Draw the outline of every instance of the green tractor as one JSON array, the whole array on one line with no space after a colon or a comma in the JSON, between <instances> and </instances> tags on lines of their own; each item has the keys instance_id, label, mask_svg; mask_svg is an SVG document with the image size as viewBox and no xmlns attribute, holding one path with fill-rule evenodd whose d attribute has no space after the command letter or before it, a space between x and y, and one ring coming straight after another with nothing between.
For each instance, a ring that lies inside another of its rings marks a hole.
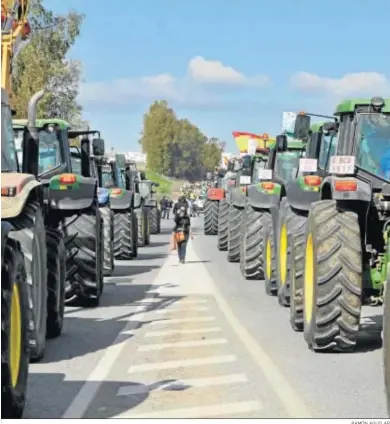
<instances>
[{"instance_id":1,"label":"green tractor","mask_svg":"<svg viewBox=\"0 0 390 424\"><path fill-rule=\"evenodd\" d=\"M101 167L102 187L109 189L110 207L114 214L114 258L120 260L131 260L138 256L138 223L136 209L140 207L140 200L133 191L129 180L126 174L126 162L125 155L121 154L116 154L114 158L110 158L107 163Z\"/></svg>"},{"instance_id":2,"label":"green tractor","mask_svg":"<svg viewBox=\"0 0 390 424\"><path fill-rule=\"evenodd\" d=\"M143 200L143 204L146 209L148 213L149 222L150 228L150 234L161 234L161 211L158 207L156 196L156 192L155 187L159 187L159 184L149 180L147 180L145 175L143 172L139 172L139 177L137 181L138 188L137 189L141 195Z\"/></svg>"},{"instance_id":3,"label":"green tractor","mask_svg":"<svg viewBox=\"0 0 390 424\"><path fill-rule=\"evenodd\" d=\"M296 175L299 165L299 161L304 152L304 142L296 140L288 140L285 135L276 136L276 141L269 154L267 163L258 168L258 181L247 188L247 203L245 213L245 224L243 238L243 250L245 254L242 267L244 275L248 278L265 279L265 287L267 295L273 295L277 293L276 276L276 263L275 259L276 233L274 229L277 225L281 201L286 196L286 186Z\"/></svg>"},{"instance_id":4,"label":"green tractor","mask_svg":"<svg viewBox=\"0 0 390 424\"><path fill-rule=\"evenodd\" d=\"M134 193L135 199L134 203L140 206L135 209L137 215L138 229L138 246L141 247L150 245L150 235L151 231L150 216L150 209L153 209L154 204L148 206L149 202L148 194L149 194L148 186L144 186L141 181L145 179L145 172L138 172L137 165L135 161L126 161L125 175L129 185Z\"/></svg>"},{"instance_id":5,"label":"green tractor","mask_svg":"<svg viewBox=\"0 0 390 424\"><path fill-rule=\"evenodd\" d=\"M335 113L335 122L328 123L323 126L321 148L324 159L323 165L319 164L319 175L323 178L319 191L321 199L311 204L306 225L303 253L304 261L303 295L301 301L303 305L303 325L304 337L310 349L317 351L351 351L356 347L362 303L374 305L382 304L388 265L388 228L390 196L390 99L375 97L371 99L351 99L338 104ZM309 130L310 116L298 115L295 125L295 133L305 138ZM296 271L296 261L293 260L291 269L292 279ZM296 290L303 290L296 283Z\"/></svg>"},{"instance_id":6,"label":"green tractor","mask_svg":"<svg viewBox=\"0 0 390 424\"><path fill-rule=\"evenodd\" d=\"M65 120L58 119L35 120L38 142L36 146L39 157L39 162L33 160L34 154L30 149L23 149L23 169L37 176L44 188L45 213L44 218L45 227L48 234L52 234L52 238L47 241L48 246L56 247L61 250L60 263L56 265L65 276L65 287L63 295L67 304L78 304L84 306L98 306L103 289L103 261L102 254L103 232L102 221L97 196L97 182L90 174L90 140L84 136L78 143L79 147L73 145L73 140L89 133L88 131L73 131ZM104 141L100 139L93 139L93 151L97 156L104 153ZM15 134L26 130L27 120L13 120ZM64 246L62 246L60 234L64 236ZM49 290L49 297L53 295ZM60 300L56 303L61 305Z\"/></svg>"},{"instance_id":7,"label":"green tractor","mask_svg":"<svg viewBox=\"0 0 390 424\"><path fill-rule=\"evenodd\" d=\"M234 159L229 161L226 172L221 181L220 185L223 192L223 198L219 201L218 216L217 246L218 250L222 251L226 251L228 247L228 234L229 224L228 220L229 216L229 209L231 193L231 189L236 183L235 161Z\"/></svg>"}]
</instances>

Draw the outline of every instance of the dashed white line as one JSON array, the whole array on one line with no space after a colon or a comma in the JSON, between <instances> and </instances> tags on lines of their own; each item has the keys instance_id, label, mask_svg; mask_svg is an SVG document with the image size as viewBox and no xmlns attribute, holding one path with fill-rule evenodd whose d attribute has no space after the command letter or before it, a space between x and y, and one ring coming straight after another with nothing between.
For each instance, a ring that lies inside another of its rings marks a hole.
<instances>
[{"instance_id":1,"label":"dashed white line","mask_svg":"<svg viewBox=\"0 0 390 424\"><path fill-rule=\"evenodd\" d=\"M145 333L145 337L147 338L154 337L163 337L168 335L181 334L188 334L207 333L211 333L218 332L222 331L222 329L218 327L209 327L207 328L183 329L164 330L160 331L153 331Z\"/></svg>"},{"instance_id":2,"label":"dashed white line","mask_svg":"<svg viewBox=\"0 0 390 424\"><path fill-rule=\"evenodd\" d=\"M220 364L233 362L237 361L237 357L233 355L223 355L219 356L215 356L199 358L194 358L179 360L168 361L162 362L148 363L130 366L127 373L133 373L160 370L173 369L177 369L187 367L193 367L207 365L216 365Z\"/></svg>"},{"instance_id":3,"label":"dashed white line","mask_svg":"<svg viewBox=\"0 0 390 424\"><path fill-rule=\"evenodd\" d=\"M208 405L196 407L170 410L160 410L156 412L152 412L140 414L133 414L131 410L125 412L112 418L129 418L136 419L147 418L151 419L184 418L205 418L221 416L228 416L240 413L247 413L262 410L262 405L256 401L249 401L245 402L239 402L223 404Z\"/></svg>"},{"instance_id":4,"label":"dashed white line","mask_svg":"<svg viewBox=\"0 0 390 424\"><path fill-rule=\"evenodd\" d=\"M155 344L151 344L139 346L138 351L144 352L149 351L153 351L166 349L173 348L180 348L193 347L206 346L226 344L228 343L228 339L224 339L220 339L198 340L167 343Z\"/></svg>"},{"instance_id":5,"label":"dashed white line","mask_svg":"<svg viewBox=\"0 0 390 424\"><path fill-rule=\"evenodd\" d=\"M164 319L151 322L150 325L159 325L163 324L167 325L172 324L178 324L192 322L207 322L216 320L216 318L214 317L192 317L190 318L180 318Z\"/></svg>"},{"instance_id":6,"label":"dashed white line","mask_svg":"<svg viewBox=\"0 0 390 424\"><path fill-rule=\"evenodd\" d=\"M167 391L184 390L194 388L225 385L228 384L243 383L248 381L247 375L240 373L242 374L235 374L218 376L202 378L184 379L168 382L164 384L155 383L147 384L136 384L122 387L117 391L117 396L131 396L137 394L147 393L157 391Z\"/></svg>"},{"instance_id":7,"label":"dashed white line","mask_svg":"<svg viewBox=\"0 0 390 424\"><path fill-rule=\"evenodd\" d=\"M159 310L152 311L159 314L168 314L174 312L182 312L193 311L197 312L206 311L210 309L206 307L191 307L187 308L173 307L168 307L170 308Z\"/></svg>"}]
</instances>

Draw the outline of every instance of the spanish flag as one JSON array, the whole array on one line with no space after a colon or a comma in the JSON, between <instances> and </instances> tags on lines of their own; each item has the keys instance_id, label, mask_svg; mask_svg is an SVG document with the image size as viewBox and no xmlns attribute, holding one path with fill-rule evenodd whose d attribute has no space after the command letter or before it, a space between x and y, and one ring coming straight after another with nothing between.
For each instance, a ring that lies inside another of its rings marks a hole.
<instances>
[{"instance_id":1,"label":"spanish flag","mask_svg":"<svg viewBox=\"0 0 390 424\"><path fill-rule=\"evenodd\" d=\"M234 139L235 137L236 144L241 154L248 152L248 145L254 141L256 141L257 145L256 152L267 152L272 146L275 142L275 138L271 138L266 134L260 135L247 132L232 132Z\"/></svg>"}]
</instances>

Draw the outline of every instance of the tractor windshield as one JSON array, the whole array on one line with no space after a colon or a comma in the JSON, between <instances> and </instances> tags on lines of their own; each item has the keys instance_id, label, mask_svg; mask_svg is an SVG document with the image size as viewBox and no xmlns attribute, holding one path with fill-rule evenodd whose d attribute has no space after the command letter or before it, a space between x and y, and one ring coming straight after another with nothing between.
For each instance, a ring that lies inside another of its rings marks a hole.
<instances>
[{"instance_id":1,"label":"tractor windshield","mask_svg":"<svg viewBox=\"0 0 390 424\"><path fill-rule=\"evenodd\" d=\"M105 188L111 188L115 187L115 182L113 178L111 166L103 166L102 169L102 187Z\"/></svg>"},{"instance_id":2,"label":"tractor windshield","mask_svg":"<svg viewBox=\"0 0 390 424\"><path fill-rule=\"evenodd\" d=\"M390 181L390 114L361 114L358 119L356 150L356 165L361 168L373 174Z\"/></svg>"},{"instance_id":3,"label":"tractor windshield","mask_svg":"<svg viewBox=\"0 0 390 424\"><path fill-rule=\"evenodd\" d=\"M302 151L296 150L297 151L282 152L278 152L276 155L275 165L274 172L277 177L284 181L290 181L295 178L296 178L299 167L299 161L302 156Z\"/></svg>"},{"instance_id":4,"label":"tractor windshield","mask_svg":"<svg viewBox=\"0 0 390 424\"><path fill-rule=\"evenodd\" d=\"M74 146L70 146L71 164L72 172L76 174L81 175L82 172L81 167L81 156L80 152L78 148Z\"/></svg>"},{"instance_id":5,"label":"tractor windshield","mask_svg":"<svg viewBox=\"0 0 390 424\"><path fill-rule=\"evenodd\" d=\"M253 171L252 179L252 183L256 183L261 181L261 172L259 171L266 169L267 161L263 159L259 159L261 160L255 162L254 164Z\"/></svg>"},{"instance_id":6,"label":"tractor windshield","mask_svg":"<svg viewBox=\"0 0 390 424\"><path fill-rule=\"evenodd\" d=\"M61 163L60 145L56 135L54 132L41 131L39 134L39 175L43 174L59 166Z\"/></svg>"}]
</instances>

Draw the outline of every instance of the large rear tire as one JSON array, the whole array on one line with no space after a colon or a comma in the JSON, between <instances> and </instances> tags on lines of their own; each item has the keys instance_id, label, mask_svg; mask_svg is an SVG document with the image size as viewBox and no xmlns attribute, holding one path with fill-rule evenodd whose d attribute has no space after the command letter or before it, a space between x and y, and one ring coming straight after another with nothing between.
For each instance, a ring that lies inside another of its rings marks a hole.
<instances>
[{"instance_id":1,"label":"large rear tire","mask_svg":"<svg viewBox=\"0 0 390 424\"><path fill-rule=\"evenodd\" d=\"M235 207L234 205L230 205L229 211L228 224L228 241L227 258L228 262L240 262L240 248L241 234L241 230L244 208Z\"/></svg>"},{"instance_id":2,"label":"large rear tire","mask_svg":"<svg viewBox=\"0 0 390 424\"><path fill-rule=\"evenodd\" d=\"M384 374L386 394L387 407L388 415L390 415L390 285L390 270L388 265L387 274L387 279L385 287L384 302L383 330L383 348L384 370Z\"/></svg>"},{"instance_id":3,"label":"large rear tire","mask_svg":"<svg viewBox=\"0 0 390 424\"><path fill-rule=\"evenodd\" d=\"M47 338L51 339L57 337L61 334L64 320L65 298L66 263L66 253L63 235L58 229L47 228L46 231L47 255L47 281L48 287L47 310Z\"/></svg>"},{"instance_id":4,"label":"large rear tire","mask_svg":"<svg viewBox=\"0 0 390 424\"><path fill-rule=\"evenodd\" d=\"M307 216L302 212L292 208L284 197L281 202L279 211L278 234L279 239L277 245L277 253L276 257L277 273L278 301L280 305L286 307L290 306L291 280L291 239L292 235L298 234L301 235L305 233L305 225L307 221Z\"/></svg>"},{"instance_id":5,"label":"large rear tire","mask_svg":"<svg viewBox=\"0 0 390 424\"><path fill-rule=\"evenodd\" d=\"M225 198L219 201L218 224L217 246L219 251L226 251L228 246L228 226L229 208L229 204Z\"/></svg>"},{"instance_id":6,"label":"large rear tire","mask_svg":"<svg viewBox=\"0 0 390 424\"><path fill-rule=\"evenodd\" d=\"M150 220L150 234L159 234L161 231L161 214L160 210L156 207L151 207L153 208L150 208L149 216Z\"/></svg>"},{"instance_id":7,"label":"large rear tire","mask_svg":"<svg viewBox=\"0 0 390 424\"><path fill-rule=\"evenodd\" d=\"M356 346L362 303L362 278L363 274L361 234L357 213L339 210L335 200L321 200L313 203L309 215L305 243L304 300L304 337L310 349L317 350L350 351Z\"/></svg>"},{"instance_id":8,"label":"large rear tire","mask_svg":"<svg viewBox=\"0 0 390 424\"><path fill-rule=\"evenodd\" d=\"M305 243L305 232L291 235L290 274L291 286L290 309L290 323L293 330L299 332L303 330L304 321L303 316L303 295L304 273Z\"/></svg>"},{"instance_id":9,"label":"large rear tire","mask_svg":"<svg viewBox=\"0 0 390 424\"><path fill-rule=\"evenodd\" d=\"M2 270L1 293L1 366L2 393L1 400L1 419L14 419L22 417L26 399L28 373L30 357L29 352L29 297L24 258L18 243L9 238L5 241Z\"/></svg>"},{"instance_id":10,"label":"large rear tire","mask_svg":"<svg viewBox=\"0 0 390 424\"><path fill-rule=\"evenodd\" d=\"M206 200L205 204L204 215L204 235L218 235L218 223L219 205L219 201L211 200Z\"/></svg>"},{"instance_id":11,"label":"large rear tire","mask_svg":"<svg viewBox=\"0 0 390 424\"><path fill-rule=\"evenodd\" d=\"M133 211L131 212L132 222L132 257L135 258L138 256L138 236L139 238L138 231L138 218L135 212Z\"/></svg>"},{"instance_id":12,"label":"large rear tire","mask_svg":"<svg viewBox=\"0 0 390 424\"><path fill-rule=\"evenodd\" d=\"M113 235L114 229L114 214L112 210L108 207L101 207L100 210L103 222L103 248L104 252L103 257L104 257L103 264L103 270L104 276L108 276L112 275L114 268L114 239Z\"/></svg>"},{"instance_id":13,"label":"large rear tire","mask_svg":"<svg viewBox=\"0 0 390 424\"><path fill-rule=\"evenodd\" d=\"M263 217L264 213L268 213L254 208L248 204L247 209L245 223L245 230L242 250L242 254L240 258L240 266L243 276L247 279L259 280L264 278L264 267L262 254L264 249L264 223L265 221Z\"/></svg>"},{"instance_id":14,"label":"large rear tire","mask_svg":"<svg viewBox=\"0 0 390 424\"><path fill-rule=\"evenodd\" d=\"M21 247L25 260L29 300L28 304L29 314L29 329L30 359L35 362L41 360L44 354L46 344L47 320L47 301L48 297L47 278L47 256L46 239L43 215L42 210L38 202L30 200L25 206L21 214L16 218L10 221L18 231L14 232L12 237L20 242Z\"/></svg>"},{"instance_id":15,"label":"large rear tire","mask_svg":"<svg viewBox=\"0 0 390 424\"><path fill-rule=\"evenodd\" d=\"M63 222L63 231L65 235L65 245L67 254L66 281L66 287L65 292L66 304L72 304L76 303L85 306L98 306L103 289L103 223L99 208L95 203L90 208L81 211L70 217L65 218Z\"/></svg>"},{"instance_id":16,"label":"large rear tire","mask_svg":"<svg viewBox=\"0 0 390 424\"><path fill-rule=\"evenodd\" d=\"M138 232L137 230L138 238L137 242L138 246L139 247L144 247L146 244L146 234L145 227L146 223L144 210L142 207L136 210Z\"/></svg>"},{"instance_id":17,"label":"large rear tire","mask_svg":"<svg viewBox=\"0 0 390 424\"><path fill-rule=\"evenodd\" d=\"M115 259L120 260L129 260L133 259L133 226L132 215L130 210L114 210L114 255Z\"/></svg>"}]
</instances>

